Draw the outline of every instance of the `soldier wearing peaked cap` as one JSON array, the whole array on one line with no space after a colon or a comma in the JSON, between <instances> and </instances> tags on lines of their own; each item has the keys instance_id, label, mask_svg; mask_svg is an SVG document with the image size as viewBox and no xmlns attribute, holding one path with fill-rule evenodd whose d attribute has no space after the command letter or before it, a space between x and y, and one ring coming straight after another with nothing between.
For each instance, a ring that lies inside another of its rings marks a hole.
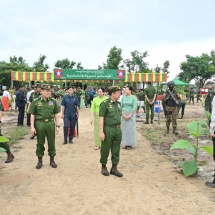
<instances>
[{"instance_id":1,"label":"soldier wearing peaked cap","mask_svg":"<svg viewBox=\"0 0 215 215\"><path fill-rule=\"evenodd\" d=\"M60 109L55 99L51 98L51 93L50 89L51 89L49 84L44 84L41 88L41 92L42 94L40 98L36 98L32 103L29 112L31 115L31 132L33 136L36 132L37 137L37 141L36 154L38 157L38 162L36 166L37 170L41 168L43 164L42 159L44 155L45 147L44 148L45 141L45 137L47 138L48 144L48 153L50 157L50 165L54 168L58 167L54 160L54 156L56 155L55 144L55 132L58 134L60 126L59 123L58 113L60 112Z\"/></svg>"},{"instance_id":2,"label":"soldier wearing peaked cap","mask_svg":"<svg viewBox=\"0 0 215 215\"><path fill-rule=\"evenodd\" d=\"M119 162L120 152L120 146L122 137L122 133L120 125L121 123L121 114L122 114L120 102L116 101L120 98L120 87L114 86L108 89L110 97L106 100L101 103L99 112L100 122L100 138L102 142L101 143L101 155L100 162L102 165L101 173L105 176L109 176L109 173L106 166L110 149L112 155L111 159L112 163L112 167L110 173L118 177L122 177L124 175L118 171L117 166Z\"/></svg>"}]
</instances>

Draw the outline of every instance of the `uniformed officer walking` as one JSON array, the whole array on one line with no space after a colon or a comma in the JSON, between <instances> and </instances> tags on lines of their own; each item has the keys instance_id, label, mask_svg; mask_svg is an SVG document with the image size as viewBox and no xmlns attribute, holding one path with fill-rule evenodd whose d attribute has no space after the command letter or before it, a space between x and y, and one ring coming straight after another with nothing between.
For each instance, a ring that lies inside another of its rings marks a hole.
<instances>
[{"instance_id":1,"label":"uniformed officer walking","mask_svg":"<svg viewBox=\"0 0 215 215\"><path fill-rule=\"evenodd\" d=\"M154 104L156 97L156 92L154 87L153 87L151 82L149 81L148 80L147 85L148 86L144 91L145 99L146 115L146 122L143 124L149 124L149 113L151 110L151 123L153 123L154 115Z\"/></svg>"},{"instance_id":2,"label":"uniformed officer walking","mask_svg":"<svg viewBox=\"0 0 215 215\"><path fill-rule=\"evenodd\" d=\"M166 90L166 91L163 96L163 101L165 102L166 108L165 106L166 114L166 122L167 132L165 133L169 134L169 130L170 124L172 121L173 133L176 135L178 135L177 128L177 124L178 110L178 106L180 102L180 98L176 91L175 92L174 85L175 85L173 81L169 81L168 84L168 88L170 89Z\"/></svg>"},{"instance_id":3,"label":"uniformed officer walking","mask_svg":"<svg viewBox=\"0 0 215 215\"><path fill-rule=\"evenodd\" d=\"M58 113L60 112L60 109L55 99L51 98L51 93L50 89L51 89L49 84L45 84L41 86L41 91L42 95L41 98L36 98L32 103L29 112L31 115L31 131L32 135L36 133L37 135L37 141L36 154L38 157L38 162L36 166L37 170L41 168L43 164L42 159L44 155L45 147L44 148L45 141L45 137L47 138L48 146L48 153L50 157L50 165L54 168L58 167L54 160L54 156L56 155L55 144L55 132L58 134L60 126L59 123Z\"/></svg>"},{"instance_id":4,"label":"uniformed officer walking","mask_svg":"<svg viewBox=\"0 0 215 215\"><path fill-rule=\"evenodd\" d=\"M191 100L194 106L194 89L195 88L191 87L189 92L190 96L189 100L189 104L191 104Z\"/></svg>"},{"instance_id":5,"label":"uniformed officer walking","mask_svg":"<svg viewBox=\"0 0 215 215\"><path fill-rule=\"evenodd\" d=\"M114 86L108 89L110 97L106 100L101 103L99 112L100 122L100 138L102 142L101 143L101 155L100 162L102 165L101 172L104 176L108 176L109 174L106 166L110 150L112 155L111 159L112 163L112 167L110 171L110 173L118 177L122 177L124 175L118 171L117 166L119 162L120 154L120 147L122 136L122 132L120 127L121 121L121 114L122 114L120 102L118 102L118 101L120 97L120 87Z\"/></svg>"}]
</instances>

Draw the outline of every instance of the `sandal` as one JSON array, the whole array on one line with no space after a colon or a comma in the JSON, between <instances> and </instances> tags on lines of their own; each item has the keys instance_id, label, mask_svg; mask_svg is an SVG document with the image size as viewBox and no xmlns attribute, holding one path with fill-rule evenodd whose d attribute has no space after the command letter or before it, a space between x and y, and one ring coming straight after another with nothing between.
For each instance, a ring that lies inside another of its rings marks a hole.
<instances>
[{"instance_id":1,"label":"sandal","mask_svg":"<svg viewBox=\"0 0 215 215\"><path fill-rule=\"evenodd\" d=\"M100 149L100 147L96 147L93 149L98 150Z\"/></svg>"}]
</instances>

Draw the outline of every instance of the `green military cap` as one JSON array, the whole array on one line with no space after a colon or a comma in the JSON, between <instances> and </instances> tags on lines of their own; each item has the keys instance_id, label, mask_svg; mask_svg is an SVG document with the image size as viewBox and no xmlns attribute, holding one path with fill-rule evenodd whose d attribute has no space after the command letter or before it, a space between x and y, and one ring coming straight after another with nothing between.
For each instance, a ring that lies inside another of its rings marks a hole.
<instances>
[{"instance_id":1,"label":"green military cap","mask_svg":"<svg viewBox=\"0 0 215 215\"><path fill-rule=\"evenodd\" d=\"M206 85L213 84L215 83L211 81L208 81L206 84Z\"/></svg>"},{"instance_id":2,"label":"green military cap","mask_svg":"<svg viewBox=\"0 0 215 215\"><path fill-rule=\"evenodd\" d=\"M111 93L113 93L117 91L121 90L119 86L112 86L108 88L108 92Z\"/></svg>"},{"instance_id":3,"label":"green military cap","mask_svg":"<svg viewBox=\"0 0 215 215\"><path fill-rule=\"evenodd\" d=\"M34 87L35 88L41 88L41 85L38 83L36 83Z\"/></svg>"},{"instance_id":4,"label":"green military cap","mask_svg":"<svg viewBox=\"0 0 215 215\"><path fill-rule=\"evenodd\" d=\"M50 84L43 84L41 87L41 89L50 90L51 88Z\"/></svg>"}]
</instances>

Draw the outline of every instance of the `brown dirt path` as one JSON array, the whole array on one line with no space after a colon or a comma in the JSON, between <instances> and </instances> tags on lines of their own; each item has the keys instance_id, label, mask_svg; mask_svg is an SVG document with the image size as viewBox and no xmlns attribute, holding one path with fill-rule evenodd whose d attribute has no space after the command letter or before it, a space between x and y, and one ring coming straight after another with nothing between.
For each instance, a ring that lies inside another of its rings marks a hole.
<instances>
[{"instance_id":1,"label":"brown dirt path","mask_svg":"<svg viewBox=\"0 0 215 215\"><path fill-rule=\"evenodd\" d=\"M4 164L5 155L0 160L0 189L1 215L45 215L52 214L60 215L71 214L96 215L110 214L114 215L121 214L167 215L190 214L215 214L215 207L214 203L215 197L215 190L205 187L203 179L197 178L186 178L177 172L167 156L155 154L150 145L141 135L141 131L143 127L141 123L137 123L138 131L138 147L133 150L122 150L119 168L124 175L124 178L117 178L113 176L105 177L100 174L99 151L94 151L93 138L93 127L89 125L89 109L82 109L79 123L80 127L80 139L74 138L74 144L62 145L63 135L62 129L56 140L57 153L56 160L58 165L58 169L53 169L49 166L49 162L47 152L44 158L44 167L40 170L36 170L35 167L37 160L35 156L35 148L36 140L28 140L29 136L22 140L15 146L20 148L15 153L16 158L12 164Z\"/></svg>"}]
</instances>

